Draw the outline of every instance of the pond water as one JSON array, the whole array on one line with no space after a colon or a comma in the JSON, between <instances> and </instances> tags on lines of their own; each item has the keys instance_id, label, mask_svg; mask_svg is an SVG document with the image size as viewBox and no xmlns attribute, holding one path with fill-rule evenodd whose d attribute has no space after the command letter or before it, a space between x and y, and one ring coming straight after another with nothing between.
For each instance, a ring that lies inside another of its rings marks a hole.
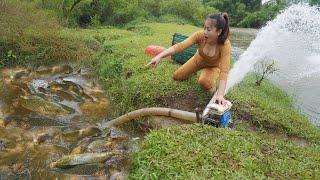
<instances>
[{"instance_id":1,"label":"pond water","mask_svg":"<svg viewBox=\"0 0 320 180\"><path fill-rule=\"evenodd\" d=\"M37 179L52 178L67 179L81 177L103 178L128 174L129 168L129 161L128 154L134 147L136 139L121 129L112 128L106 129L101 128L100 121L110 113L110 105L101 88L96 82L91 73L85 69L75 69L66 65L50 67L42 67L32 70L20 68L4 69L1 72L2 81L0 89L0 179L16 179L22 178ZM69 155L74 155L74 157L84 153L89 153L87 159L93 159L94 163L86 164L81 164L87 160L81 156L76 160L81 162L80 165L67 168L52 167L51 165L62 157ZM105 152L116 152L117 154L109 158L104 162L95 162L94 156L102 154Z\"/></svg>"}]
</instances>

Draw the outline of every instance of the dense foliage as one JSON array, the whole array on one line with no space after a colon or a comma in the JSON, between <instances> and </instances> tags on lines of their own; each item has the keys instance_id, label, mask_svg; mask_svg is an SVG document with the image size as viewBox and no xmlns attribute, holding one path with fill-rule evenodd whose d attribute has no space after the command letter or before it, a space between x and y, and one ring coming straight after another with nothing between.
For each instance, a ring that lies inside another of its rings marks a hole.
<instances>
[{"instance_id":1,"label":"dense foliage","mask_svg":"<svg viewBox=\"0 0 320 180\"><path fill-rule=\"evenodd\" d=\"M187 23L202 27L204 17L209 13L228 12L231 18L231 25L235 27L249 27L258 28L264 25L268 21L272 19L281 9L285 8L287 1L285 0L275 0L268 3L262 4L260 0L183 0L129 0L49 0L35 0L41 7L53 10L63 17L67 17L68 25L85 27L95 25L114 25L121 26L133 21L139 21L143 20L163 22ZM318 0L311 0L314 5Z\"/></svg>"},{"instance_id":2,"label":"dense foliage","mask_svg":"<svg viewBox=\"0 0 320 180\"><path fill-rule=\"evenodd\" d=\"M69 25L78 25L82 27L86 27L92 25L115 25L120 26L137 19L144 19L162 21L176 21L182 23L187 22L196 25L201 25L203 22L203 17L207 14L217 12L214 8L210 8L201 4L201 2L197 0L178 0L174 1L168 0L126 0L49 0L36 0L41 7L54 10L61 16L67 17Z\"/></svg>"}]
</instances>

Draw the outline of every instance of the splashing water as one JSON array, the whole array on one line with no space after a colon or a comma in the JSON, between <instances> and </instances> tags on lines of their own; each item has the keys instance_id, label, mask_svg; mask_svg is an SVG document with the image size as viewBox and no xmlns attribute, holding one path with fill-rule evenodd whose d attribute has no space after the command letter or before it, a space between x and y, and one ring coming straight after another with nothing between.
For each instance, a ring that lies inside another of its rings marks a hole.
<instances>
[{"instance_id":1,"label":"splashing water","mask_svg":"<svg viewBox=\"0 0 320 180\"><path fill-rule=\"evenodd\" d=\"M320 12L319 7L311 6L304 4L295 4L287 8L272 21L268 22L266 26L259 31L256 38L251 43L247 50L243 53L235 64L229 75L228 83L226 93L232 87L243 79L248 72L253 69L255 63L265 59L270 60L275 60L277 68L280 70L278 75L271 78L275 83L279 85L288 92L296 97L298 107L308 115L313 123L320 127L320 41Z\"/></svg>"}]
</instances>

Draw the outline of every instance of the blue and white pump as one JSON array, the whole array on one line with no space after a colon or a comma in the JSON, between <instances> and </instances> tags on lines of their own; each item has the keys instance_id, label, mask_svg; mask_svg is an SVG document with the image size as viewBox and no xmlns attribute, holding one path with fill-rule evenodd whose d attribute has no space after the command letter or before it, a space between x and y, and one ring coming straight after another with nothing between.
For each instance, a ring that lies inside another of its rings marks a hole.
<instances>
[{"instance_id":1,"label":"blue and white pump","mask_svg":"<svg viewBox=\"0 0 320 180\"><path fill-rule=\"evenodd\" d=\"M214 98L212 98L204 110L201 117L201 121L202 123L211 125L217 127L226 128L231 127L229 128L233 128L233 124L231 111L230 110L232 106L232 103L229 101L227 101L226 105L224 105L218 104L214 102Z\"/></svg>"}]
</instances>

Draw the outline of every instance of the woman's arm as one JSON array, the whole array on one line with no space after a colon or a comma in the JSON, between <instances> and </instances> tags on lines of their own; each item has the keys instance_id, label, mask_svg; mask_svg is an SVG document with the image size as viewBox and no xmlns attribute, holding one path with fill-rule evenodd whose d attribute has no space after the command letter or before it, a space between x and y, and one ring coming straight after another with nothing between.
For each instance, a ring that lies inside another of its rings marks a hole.
<instances>
[{"instance_id":1,"label":"woman's arm","mask_svg":"<svg viewBox=\"0 0 320 180\"><path fill-rule=\"evenodd\" d=\"M220 80L219 87L217 91L217 96L222 96L223 97L225 93L226 85L227 84L227 80Z\"/></svg>"},{"instance_id":2,"label":"woman's arm","mask_svg":"<svg viewBox=\"0 0 320 180\"><path fill-rule=\"evenodd\" d=\"M179 53L182 52L182 51L196 43L198 43L204 36L203 30L199 30L194 33L189 37L183 41L174 45L173 46L173 47L175 51L175 53Z\"/></svg>"},{"instance_id":3,"label":"woman's arm","mask_svg":"<svg viewBox=\"0 0 320 180\"><path fill-rule=\"evenodd\" d=\"M225 43L225 44L222 49L220 60L220 64L219 66L220 70L220 74L219 79L222 80L227 80L228 75L230 67L231 51L231 44L229 40L228 39Z\"/></svg>"},{"instance_id":4,"label":"woman's arm","mask_svg":"<svg viewBox=\"0 0 320 180\"><path fill-rule=\"evenodd\" d=\"M222 51L221 61L220 66L220 77L219 75L220 82L219 87L213 98L214 98L214 102L217 102L215 103L226 105L226 100L224 99L225 89L226 91L227 79L230 65L231 51L231 44L229 40L227 41Z\"/></svg>"},{"instance_id":5,"label":"woman's arm","mask_svg":"<svg viewBox=\"0 0 320 180\"><path fill-rule=\"evenodd\" d=\"M191 46L199 41L203 36L203 31L198 31L183 41L172 46L159 54L153 58L152 59L146 66L156 66L161 60L163 58L173 54L178 53Z\"/></svg>"},{"instance_id":6,"label":"woman's arm","mask_svg":"<svg viewBox=\"0 0 320 180\"><path fill-rule=\"evenodd\" d=\"M214 95L213 98L214 98L213 102L219 104L226 105L226 100L224 98L225 91L227 82L227 80L220 80L219 88L218 89Z\"/></svg>"}]
</instances>

